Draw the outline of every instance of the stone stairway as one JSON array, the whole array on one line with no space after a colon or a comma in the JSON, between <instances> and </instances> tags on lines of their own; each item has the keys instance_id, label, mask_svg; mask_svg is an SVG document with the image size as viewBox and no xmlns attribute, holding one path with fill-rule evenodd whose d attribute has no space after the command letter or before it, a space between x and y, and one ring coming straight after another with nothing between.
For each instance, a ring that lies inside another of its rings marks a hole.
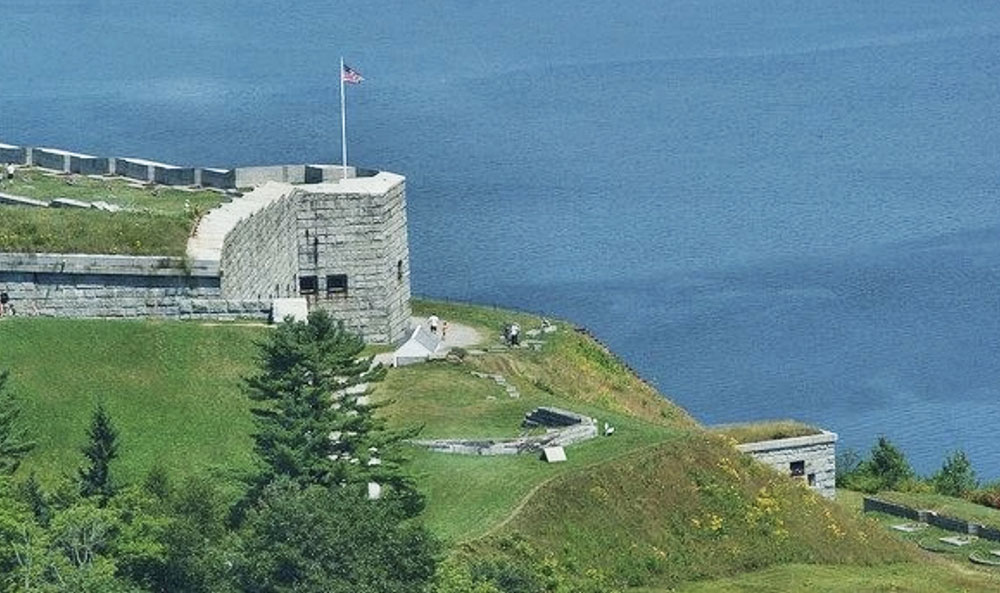
<instances>
[{"instance_id":1,"label":"stone stairway","mask_svg":"<svg viewBox=\"0 0 1000 593\"><path fill-rule=\"evenodd\" d=\"M246 194L212 210L202 217L193 235L189 238L186 250L188 258L193 261L206 260L220 261L224 239L229 232L241 221L285 196L294 188L288 183L269 182Z\"/></svg>"}]
</instances>

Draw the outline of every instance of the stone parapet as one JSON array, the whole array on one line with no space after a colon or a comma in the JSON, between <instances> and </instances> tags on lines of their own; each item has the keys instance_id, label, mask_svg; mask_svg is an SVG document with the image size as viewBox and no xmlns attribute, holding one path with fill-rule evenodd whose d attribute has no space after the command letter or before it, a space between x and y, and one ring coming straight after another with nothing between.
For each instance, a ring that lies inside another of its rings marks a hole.
<instances>
[{"instance_id":1,"label":"stone parapet","mask_svg":"<svg viewBox=\"0 0 1000 593\"><path fill-rule=\"evenodd\" d=\"M208 261L192 261L176 257L39 253L0 253L0 273L48 273L73 275L161 276L217 277L219 272L218 262Z\"/></svg>"}]
</instances>

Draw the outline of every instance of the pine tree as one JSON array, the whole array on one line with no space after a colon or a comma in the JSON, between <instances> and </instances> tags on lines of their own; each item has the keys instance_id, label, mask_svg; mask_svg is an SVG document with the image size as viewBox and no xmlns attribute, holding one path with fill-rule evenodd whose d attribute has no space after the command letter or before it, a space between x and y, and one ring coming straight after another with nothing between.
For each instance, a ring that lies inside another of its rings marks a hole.
<instances>
[{"instance_id":1,"label":"pine tree","mask_svg":"<svg viewBox=\"0 0 1000 593\"><path fill-rule=\"evenodd\" d=\"M35 443L24 439L24 430L18 427L20 409L14 396L6 391L5 387L8 379L8 373L5 371L0 374L0 474L11 475L16 471L20 464L22 458L34 448Z\"/></svg>"},{"instance_id":2,"label":"pine tree","mask_svg":"<svg viewBox=\"0 0 1000 593\"><path fill-rule=\"evenodd\" d=\"M963 451L958 450L946 458L941 469L931 478L931 482L938 493L949 496L960 497L977 487L978 483L971 463Z\"/></svg>"},{"instance_id":3,"label":"pine tree","mask_svg":"<svg viewBox=\"0 0 1000 593\"><path fill-rule=\"evenodd\" d=\"M284 476L303 487L313 484L329 487L344 486L362 489L368 481L380 481L408 501L409 508L419 509L419 497L399 468L395 445L411 433L387 431L383 422L374 416L375 407L358 401L363 392L355 386L382 380L386 370L380 365L372 367L372 357L361 357L365 345L361 337L347 330L323 311L313 311L307 322L283 322L261 345L261 372L247 381L247 394L262 405L253 409L257 426L255 449L267 468L258 480L256 492L278 477Z\"/></svg>"},{"instance_id":4,"label":"pine tree","mask_svg":"<svg viewBox=\"0 0 1000 593\"><path fill-rule=\"evenodd\" d=\"M114 492L114 487L110 471L110 462L117 457L117 432L113 425L109 415L100 403L94 413L88 433L89 443L81 450L89 461L89 466L80 469L78 473L81 495L85 497L99 496L107 500Z\"/></svg>"}]
</instances>

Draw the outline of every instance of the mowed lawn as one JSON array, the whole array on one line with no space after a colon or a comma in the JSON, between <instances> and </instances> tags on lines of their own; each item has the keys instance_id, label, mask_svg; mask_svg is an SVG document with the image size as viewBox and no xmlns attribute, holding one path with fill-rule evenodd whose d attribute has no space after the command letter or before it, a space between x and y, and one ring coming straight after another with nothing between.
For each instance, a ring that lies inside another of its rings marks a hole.
<instances>
[{"instance_id":1,"label":"mowed lawn","mask_svg":"<svg viewBox=\"0 0 1000 593\"><path fill-rule=\"evenodd\" d=\"M252 372L258 339L263 337L264 328L229 325L208 326L174 321L127 321L8 318L0 320L0 368L11 371L9 387L23 402L23 421L38 446L21 469L35 471L41 481L51 485L83 464L79 449L85 442L90 415L99 401L104 403L118 429L121 455L114 468L120 480L140 480L150 468L159 463L177 477L212 469L242 470L250 467L252 454L250 402L241 392L241 379Z\"/></svg>"}]
</instances>

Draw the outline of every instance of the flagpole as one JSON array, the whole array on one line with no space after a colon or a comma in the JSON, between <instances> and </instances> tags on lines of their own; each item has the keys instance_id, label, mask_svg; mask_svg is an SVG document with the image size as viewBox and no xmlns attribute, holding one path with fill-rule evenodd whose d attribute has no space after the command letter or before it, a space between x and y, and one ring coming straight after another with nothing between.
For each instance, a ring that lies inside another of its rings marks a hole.
<instances>
[{"instance_id":1,"label":"flagpole","mask_svg":"<svg viewBox=\"0 0 1000 593\"><path fill-rule=\"evenodd\" d=\"M340 69L338 73L340 84L341 116L342 146L342 178L347 179L347 147L346 124L345 89L344 88L344 60L341 55L340 62Z\"/></svg>"}]
</instances>

